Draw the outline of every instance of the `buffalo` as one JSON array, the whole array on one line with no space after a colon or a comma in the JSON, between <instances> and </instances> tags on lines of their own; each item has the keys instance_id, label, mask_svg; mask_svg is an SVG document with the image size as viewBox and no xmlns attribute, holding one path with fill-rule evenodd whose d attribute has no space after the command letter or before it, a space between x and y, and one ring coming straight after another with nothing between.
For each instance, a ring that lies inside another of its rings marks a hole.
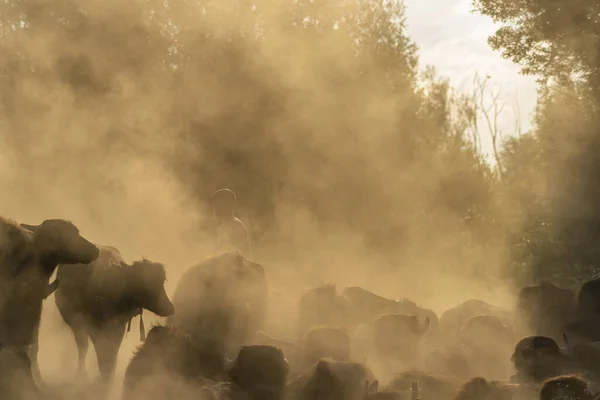
<instances>
[{"instance_id":1,"label":"buffalo","mask_svg":"<svg viewBox=\"0 0 600 400\"><path fill-rule=\"evenodd\" d=\"M59 264L75 264L93 262L99 255L99 248L81 236L78 229L70 222L59 219L46 220L39 225L16 224L2 217L0 221L0 313L0 343L7 346L21 346L28 347L33 359L32 365L34 377L39 380L39 369L35 360L37 352L37 340L43 300L57 287L58 282L49 285L49 280Z\"/></svg>"},{"instance_id":2,"label":"buffalo","mask_svg":"<svg viewBox=\"0 0 600 400\"><path fill-rule=\"evenodd\" d=\"M243 346L235 359L228 367L228 378L231 383L230 394L230 398L236 399L240 398L272 400L281 400L284 396L286 388L286 382L289 371L289 365L281 349L271 346Z\"/></svg>"},{"instance_id":3,"label":"buffalo","mask_svg":"<svg viewBox=\"0 0 600 400\"><path fill-rule=\"evenodd\" d=\"M299 339L302 340L309 330L316 327L323 326L340 327L352 329L357 325L359 313L352 301L345 297L338 294L335 285L321 285L321 286L307 290L302 295L299 302L299 319L298 323Z\"/></svg>"},{"instance_id":4,"label":"buffalo","mask_svg":"<svg viewBox=\"0 0 600 400\"><path fill-rule=\"evenodd\" d=\"M369 383L375 381L375 376L369 367L362 363L352 362L346 362L323 359L318 362L309 372L293 381L288 384L288 398L292 400L362 400L366 397L365 388L365 383Z\"/></svg>"},{"instance_id":5,"label":"buffalo","mask_svg":"<svg viewBox=\"0 0 600 400\"><path fill-rule=\"evenodd\" d=\"M481 377L476 377L467 382L463 385L455 399L458 400L515 400L517 394L520 389L518 385L497 381L489 381Z\"/></svg>"},{"instance_id":6,"label":"buffalo","mask_svg":"<svg viewBox=\"0 0 600 400\"><path fill-rule=\"evenodd\" d=\"M516 345L511 360L515 366L516 374L510 379L516 383L527 383L539 384L545 380L571 372L573 364L567 355L563 353L557 343L552 338L543 336L530 336L520 340Z\"/></svg>"},{"instance_id":7,"label":"buffalo","mask_svg":"<svg viewBox=\"0 0 600 400\"><path fill-rule=\"evenodd\" d=\"M429 318L430 324L429 333L433 332L437 333L439 323L437 315L433 311L420 307L415 303L407 299L397 300L390 299L380 296L361 287L347 287L342 291L341 296L349 299L357 313L356 317L360 323L368 322L379 315L394 313L399 313Z\"/></svg>"},{"instance_id":8,"label":"buffalo","mask_svg":"<svg viewBox=\"0 0 600 400\"><path fill-rule=\"evenodd\" d=\"M600 275L598 275L583 283L577 295L577 309L579 318L589 318L600 317Z\"/></svg>"},{"instance_id":9,"label":"buffalo","mask_svg":"<svg viewBox=\"0 0 600 400\"><path fill-rule=\"evenodd\" d=\"M499 317L504 323L507 323L509 319L508 313L500 308L478 299L471 299L445 311L440 318L440 329L443 333L445 338L450 341L454 340L460 331L471 318L481 315L487 315Z\"/></svg>"},{"instance_id":10,"label":"buffalo","mask_svg":"<svg viewBox=\"0 0 600 400\"><path fill-rule=\"evenodd\" d=\"M41 392L38 388L34 380L31 367L31 362L25 350L22 346L16 347L0 346L0 391L2 399L21 400L36 400L41 398Z\"/></svg>"},{"instance_id":11,"label":"buffalo","mask_svg":"<svg viewBox=\"0 0 600 400\"><path fill-rule=\"evenodd\" d=\"M300 347L293 343L278 339L267 334L261 331L258 331L251 340L248 341L248 344L255 345L272 346L282 350L290 366L290 376L296 377L297 373L301 372L302 364L302 351Z\"/></svg>"},{"instance_id":12,"label":"buffalo","mask_svg":"<svg viewBox=\"0 0 600 400\"><path fill-rule=\"evenodd\" d=\"M155 326L149 332L145 341L135 352L125 372L124 387L124 399L144 398L161 400L165 398L186 398L186 395L195 394L204 388L212 386L216 382L223 381L227 376L228 359L224 353L219 352L220 347L208 342L199 343L182 330L175 327Z\"/></svg>"},{"instance_id":13,"label":"buffalo","mask_svg":"<svg viewBox=\"0 0 600 400\"><path fill-rule=\"evenodd\" d=\"M575 295L571 290L560 288L548 282L542 282L538 285L526 287L520 291L518 296L517 311L531 333L538 335L542 335L551 337L556 340L560 340L564 332L564 326L572 321L576 313L576 308Z\"/></svg>"},{"instance_id":14,"label":"buffalo","mask_svg":"<svg viewBox=\"0 0 600 400\"><path fill-rule=\"evenodd\" d=\"M577 400L594 400L595 396L591 393L588 382L576 376L561 376L549 379L544 382L540 391L539 396L539 400L552 400L556 399Z\"/></svg>"},{"instance_id":15,"label":"buffalo","mask_svg":"<svg viewBox=\"0 0 600 400\"><path fill-rule=\"evenodd\" d=\"M480 315L470 319L457 335L457 342L453 345L457 351L463 354L469 365L471 370L478 371L478 375L490 379L504 379L510 374L511 366L509 360L514 342L514 334L512 328L508 326L499 318L495 316L485 315ZM490 346L490 340L494 342Z\"/></svg>"},{"instance_id":16,"label":"buffalo","mask_svg":"<svg viewBox=\"0 0 600 400\"><path fill-rule=\"evenodd\" d=\"M78 349L78 376L85 376L85 360L88 348L88 336L92 340L96 353L100 372L103 380L108 381L113 375L118 351L122 342L126 326L134 316L140 315L144 309L164 317L173 315L174 308L165 291L164 284L166 279L164 265L147 260L137 261L130 265L125 263L117 249L107 246L100 246L100 257L93 262L85 265L60 265L57 272L57 278L60 284L55 296L56 305L63 319L73 332Z\"/></svg>"},{"instance_id":17,"label":"buffalo","mask_svg":"<svg viewBox=\"0 0 600 400\"><path fill-rule=\"evenodd\" d=\"M321 359L327 358L337 361L350 361L351 355L351 337L347 330L343 328L318 327L310 330L307 335L304 345L304 351L305 363L312 366L316 364Z\"/></svg>"},{"instance_id":18,"label":"buffalo","mask_svg":"<svg viewBox=\"0 0 600 400\"><path fill-rule=\"evenodd\" d=\"M360 322L367 322L379 315L383 314L396 313L401 312L402 305L399 301L390 299L380 296L361 287L347 287L342 291L341 295L349 299L357 310Z\"/></svg>"},{"instance_id":19,"label":"buffalo","mask_svg":"<svg viewBox=\"0 0 600 400\"><path fill-rule=\"evenodd\" d=\"M420 343L430 324L428 317L422 320L416 316L393 313L380 316L371 322L361 326L355 331L352 346L354 359L370 359L377 363L377 366L387 373L413 366L418 361Z\"/></svg>"},{"instance_id":20,"label":"buffalo","mask_svg":"<svg viewBox=\"0 0 600 400\"><path fill-rule=\"evenodd\" d=\"M567 323L564 330L571 337L582 340L586 342L595 342L600 341L600 274L583 283L577 295L577 314L575 319Z\"/></svg>"},{"instance_id":21,"label":"buffalo","mask_svg":"<svg viewBox=\"0 0 600 400\"><path fill-rule=\"evenodd\" d=\"M567 349L581 370L587 371L585 375L589 376L591 382L600 383L600 343L593 342L591 343L578 343L573 345L571 349Z\"/></svg>"},{"instance_id":22,"label":"buffalo","mask_svg":"<svg viewBox=\"0 0 600 400\"><path fill-rule=\"evenodd\" d=\"M468 355L459 346L448 346L444 347L431 349L425 354L423 362L423 368L430 373L444 375L450 378L457 379L462 381L471 378L473 375L472 369L469 364Z\"/></svg>"},{"instance_id":23,"label":"buffalo","mask_svg":"<svg viewBox=\"0 0 600 400\"><path fill-rule=\"evenodd\" d=\"M266 323L268 288L264 266L246 259L238 252L232 252L210 258L187 270L179 280L172 299L178 313L168 319L169 324L185 330L190 336L204 340L211 340L225 347L227 353L237 352L238 348L252 338Z\"/></svg>"}]
</instances>

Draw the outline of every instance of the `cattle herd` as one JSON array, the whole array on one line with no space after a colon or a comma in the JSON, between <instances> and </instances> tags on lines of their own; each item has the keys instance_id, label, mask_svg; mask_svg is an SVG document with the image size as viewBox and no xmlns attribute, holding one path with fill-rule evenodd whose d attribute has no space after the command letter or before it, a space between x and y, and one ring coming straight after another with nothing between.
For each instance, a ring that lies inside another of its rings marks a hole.
<instances>
[{"instance_id":1,"label":"cattle herd","mask_svg":"<svg viewBox=\"0 0 600 400\"><path fill-rule=\"evenodd\" d=\"M544 282L521 290L513 309L503 309L477 299L468 300L439 315L407 299L388 299L357 286L338 291L334 285L323 285L304 291L296 303L288 304L268 284L268 272L262 265L248 260L237 252L221 254L203 261L187 270L180 278L171 299L164 290L166 271L162 264L143 259L127 265L116 248L92 244L68 221L52 219L33 227L0 218L0 400L107 399L122 340L134 317L139 317L142 342L130 359L124 378L121 398L159 400L173 399L334 400L395 399L427 400L600 399L600 283L600 276L582 284L577 293ZM44 301L52 292L61 317L72 332L80 357L73 385L58 386L45 382L37 364L39 326ZM96 353L101 381L95 386L81 384L88 381L85 366L89 338ZM167 319L145 333L142 316L144 309Z\"/></svg>"}]
</instances>

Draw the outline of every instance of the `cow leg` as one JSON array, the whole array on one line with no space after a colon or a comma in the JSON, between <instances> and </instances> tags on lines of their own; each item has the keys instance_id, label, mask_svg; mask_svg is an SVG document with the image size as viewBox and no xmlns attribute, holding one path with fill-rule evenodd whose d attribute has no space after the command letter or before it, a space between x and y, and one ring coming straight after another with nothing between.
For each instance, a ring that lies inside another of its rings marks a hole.
<instances>
[{"instance_id":1,"label":"cow leg","mask_svg":"<svg viewBox=\"0 0 600 400\"><path fill-rule=\"evenodd\" d=\"M77 315L67 321L66 321L73 333L78 352L78 363L76 375L76 381L85 381L87 376L86 365L86 361L89 345L89 335L86 323L83 316Z\"/></svg>"},{"instance_id":2,"label":"cow leg","mask_svg":"<svg viewBox=\"0 0 600 400\"><path fill-rule=\"evenodd\" d=\"M38 321L35 326L33 336L33 341L29 349L29 357L31 364L31 368L32 376L34 380L37 384L42 384L42 380L38 362L39 342L39 333L40 321Z\"/></svg>"},{"instance_id":3,"label":"cow leg","mask_svg":"<svg viewBox=\"0 0 600 400\"><path fill-rule=\"evenodd\" d=\"M118 352L124 336L125 328L125 324L115 323L109 323L100 329L93 331L91 336L95 349L97 357L100 374L104 383L108 383L112 379L116 365Z\"/></svg>"}]
</instances>

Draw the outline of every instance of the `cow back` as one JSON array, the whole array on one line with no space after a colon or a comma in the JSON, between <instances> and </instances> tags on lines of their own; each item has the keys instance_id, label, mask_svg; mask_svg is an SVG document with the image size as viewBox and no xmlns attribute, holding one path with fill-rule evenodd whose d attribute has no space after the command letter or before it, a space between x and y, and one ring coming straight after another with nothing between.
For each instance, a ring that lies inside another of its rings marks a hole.
<instances>
[{"instance_id":1,"label":"cow back","mask_svg":"<svg viewBox=\"0 0 600 400\"><path fill-rule=\"evenodd\" d=\"M568 289L560 288L550 283L542 282L541 284L523 288L519 293L517 306L517 310L526 323L533 334L549 336L557 340L561 340L564 326L568 323L575 317L576 309L574 293Z\"/></svg>"},{"instance_id":2,"label":"cow back","mask_svg":"<svg viewBox=\"0 0 600 400\"><path fill-rule=\"evenodd\" d=\"M268 288L264 266L245 259L238 251L209 258L186 271L179 280L172 299L176 310L175 315L169 318L168 323L184 329L194 337L201 337L220 334L226 337L236 336L235 342L244 341L264 326L267 306Z\"/></svg>"},{"instance_id":3,"label":"cow back","mask_svg":"<svg viewBox=\"0 0 600 400\"><path fill-rule=\"evenodd\" d=\"M577 298L577 307L579 316L584 318L595 317L600 314L600 276L595 276L595 277L585 282L579 290Z\"/></svg>"},{"instance_id":4,"label":"cow back","mask_svg":"<svg viewBox=\"0 0 600 400\"><path fill-rule=\"evenodd\" d=\"M57 292L57 303L60 311L65 303L72 307L84 308L86 312L92 313L107 314L122 299L126 284L126 270L121 264L123 259L119 251L113 247L107 246L98 246L100 253L99 257L90 264L63 264L58 267L57 274L59 285Z\"/></svg>"}]
</instances>

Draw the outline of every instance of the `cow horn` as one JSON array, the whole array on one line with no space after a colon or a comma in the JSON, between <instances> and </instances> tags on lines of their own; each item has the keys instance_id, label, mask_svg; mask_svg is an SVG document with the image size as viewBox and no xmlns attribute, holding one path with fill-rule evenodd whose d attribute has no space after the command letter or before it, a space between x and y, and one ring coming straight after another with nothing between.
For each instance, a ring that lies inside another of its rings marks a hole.
<instances>
[{"instance_id":1,"label":"cow horn","mask_svg":"<svg viewBox=\"0 0 600 400\"><path fill-rule=\"evenodd\" d=\"M44 299L45 299L50 296L50 295L56 291L59 285L59 280L57 277L53 282L47 285L44 292Z\"/></svg>"},{"instance_id":2,"label":"cow horn","mask_svg":"<svg viewBox=\"0 0 600 400\"><path fill-rule=\"evenodd\" d=\"M429 317L425 317L423 324L419 324L419 319L417 316L414 321L415 323L414 327L415 333L421 334L425 334L429 328L430 326L430 319Z\"/></svg>"},{"instance_id":3,"label":"cow horn","mask_svg":"<svg viewBox=\"0 0 600 400\"><path fill-rule=\"evenodd\" d=\"M120 265L125 268L132 267L126 263L123 261L122 262L121 260Z\"/></svg>"},{"instance_id":4,"label":"cow horn","mask_svg":"<svg viewBox=\"0 0 600 400\"><path fill-rule=\"evenodd\" d=\"M139 318L140 316L139 325L139 330L140 338L140 342L144 342L146 339L146 333L143 318L142 314L143 310L143 308L141 312L140 310Z\"/></svg>"},{"instance_id":5,"label":"cow horn","mask_svg":"<svg viewBox=\"0 0 600 400\"><path fill-rule=\"evenodd\" d=\"M225 370L227 371L231 370L231 369L234 365L235 360L230 359L229 357L225 356L224 358Z\"/></svg>"},{"instance_id":6,"label":"cow horn","mask_svg":"<svg viewBox=\"0 0 600 400\"><path fill-rule=\"evenodd\" d=\"M572 355L572 354L569 342L568 337L566 333L563 333L563 342L564 350L567 355Z\"/></svg>"},{"instance_id":7,"label":"cow horn","mask_svg":"<svg viewBox=\"0 0 600 400\"><path fill-rule=\"evenodd\" d=\"M34 232L38 229L40 225L33 225L25 224L21 223L20 226L25 229L29 231Z\"/></svg>"}]
</instances>

